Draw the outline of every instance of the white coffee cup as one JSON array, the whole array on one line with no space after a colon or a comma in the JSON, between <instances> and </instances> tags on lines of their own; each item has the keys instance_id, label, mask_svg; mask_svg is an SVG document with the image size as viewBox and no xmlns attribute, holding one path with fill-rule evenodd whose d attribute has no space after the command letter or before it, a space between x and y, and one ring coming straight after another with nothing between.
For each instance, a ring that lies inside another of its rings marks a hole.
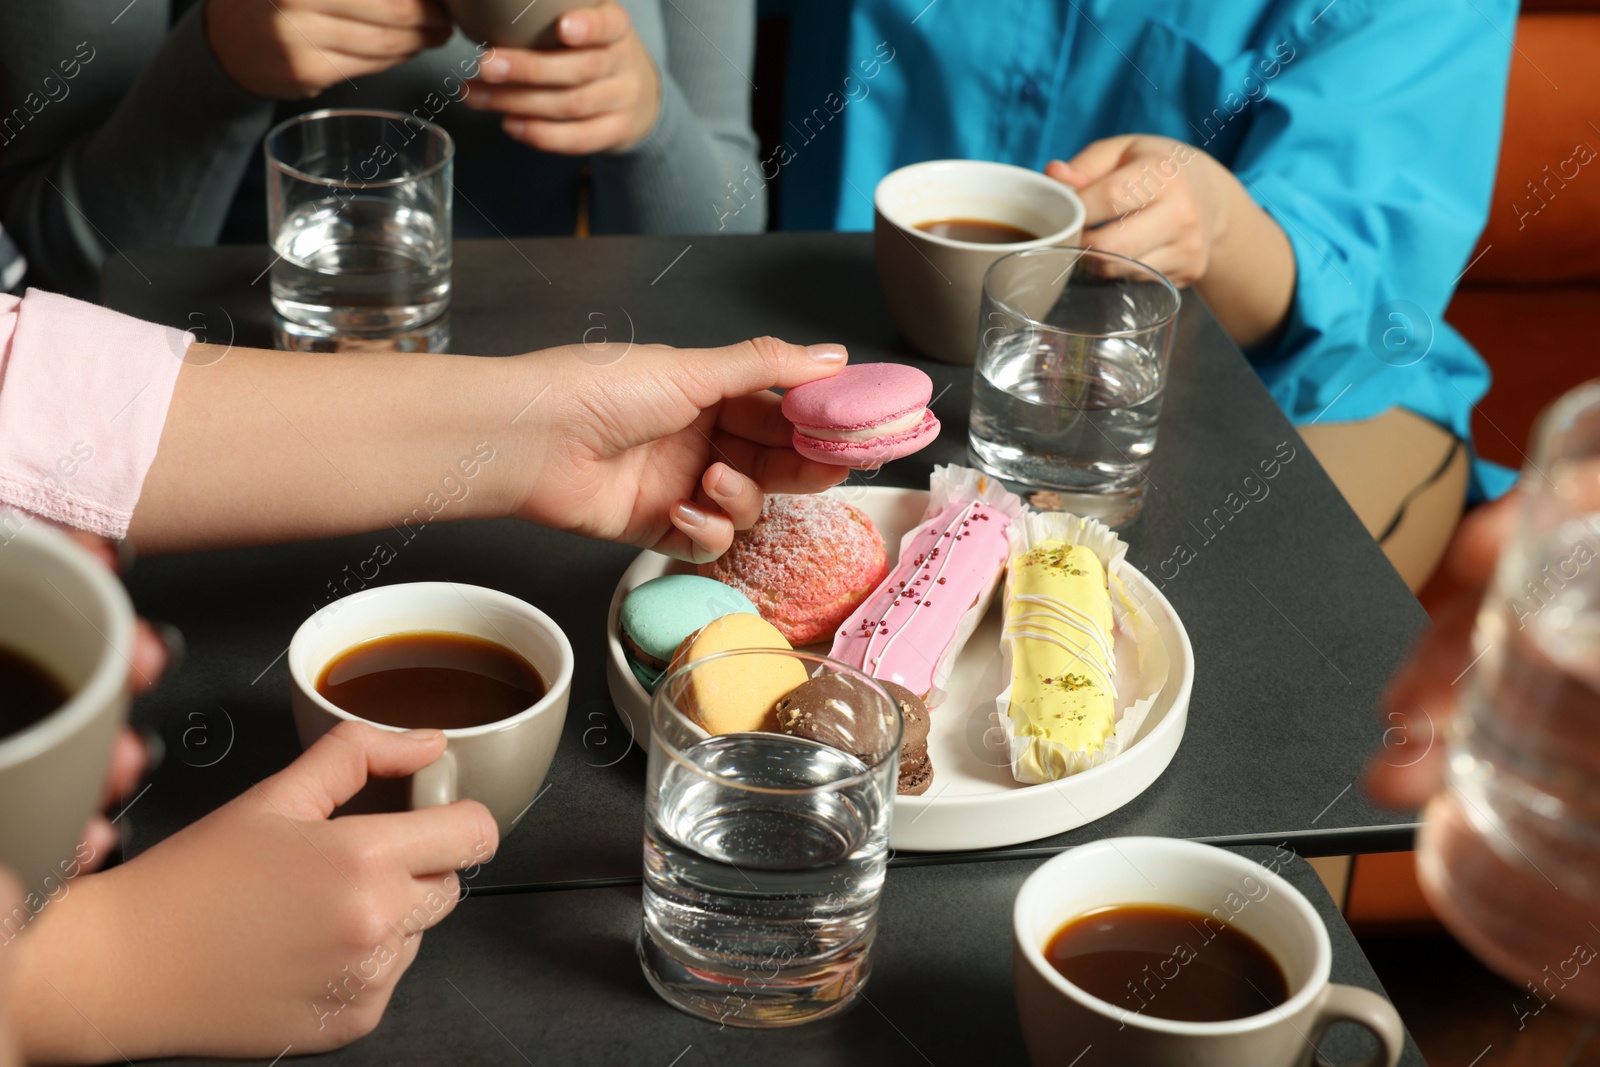
<instances>
[{"instance_id":1,"label":"white coffee cup","mask_svg":"<svg viewBox=\"0 0 1600 1067\"><path fill-rule=\"evenodd\" d=\"M94 856L85 854L82 833L101 802L112 744L126 717L136 618L128 597L118 579L86 550L45 524L8 512L0 512L0 646L25 657L52 674L70 694L65 704L31 725L0 740L0 864L12 869L28 890L27 910L34 913ZM17 917L8 916L6 934Z\"/></svg>"},{"instance_id":2,"label":"white coffee cup","mask_svg":"<svg viewBox=\"0 0 1600 1067\"><path fill-rule=\"evenodd\" d=\"M1404 1030L1394 1006L1375 992L1329 982L1332 954L1327 930L1311 903L1287 881L1267 867L1219 848L1182 840L1132 837L1107 839L1068 850L1043 865L1025 881L1014 906L1014 973L1019 1019L1034 1067L1050 1064L1212 1067L1305 1067L1320 1062L1314 1045L1333 1022L1351 1021L1372 1031L1381 1050L1362 1067L1394 1067L1403 1051ZM1053 936L1072 919L1102 907L1152 905L1186 907L1253 937L1282 967L1291 996L1283 1005L1252 1016L1219 1022L1180 1022L1155 1016L1159 991L1147 1002L1115 1004L1099 999L1064 978L1047 960L1043 951Z\"/></svg>"},{"instance_id":3,"label":"white coffee cup","mask_svg":"<svg viewBox=\"0 0 1600 1067\"><path fill-rule=\"evenodd\" d=\"M1087 213L1074 189L1037 171L1008 164L969 160L942 160L914 164L894 170L879 182L874 193L874 250L881 286L893 317L903 336L922 354L948 363L973 364L978 345L978 326L984 274L999 257L1027 249L1078 243ZM1038 235L1037 239L1003 244L960 241L919 230L918 225L953 219L972 219L1004 224Z\"/></svg>"},{"instance_id":4,"label":"white coffee cup","mask_svg":"<svg viewBox=\"0 0 1600 1067\"><path fill-rule=\"evenodd\" d=\"M295 722L302 746L308 746L341 721L368 721L337 706L317 692L316 682L330 661L357 644L387 636L418 632L460 633L492 642L518 653L534 667L547 686L546 694L529 708L507 718L481 726L444 730L448 746L439 760L410 777L409 806L413 809L475 798L490 809L504 838L536 799L560 739L568 705L574 662L570 644L561 629L543 612L508 594L476 586L444 582L423 582L368 588L330 603L309 617L296 631L288 651ZM387 724L369 723L383 729L400 730Z\"/></svg>"},{"instance_id":5,"label":"white coffee cup","mask_svg":"<svg viewBox=\"0 0 1600 1067\"><path fill-rule=\"evenodd\" d=\"M555 48L561 46L556 29L560 17L569 11L592 5L598 0L445 0L452 18L469 38L496 47L525 48Z\"/></svg>"}]
</instances>

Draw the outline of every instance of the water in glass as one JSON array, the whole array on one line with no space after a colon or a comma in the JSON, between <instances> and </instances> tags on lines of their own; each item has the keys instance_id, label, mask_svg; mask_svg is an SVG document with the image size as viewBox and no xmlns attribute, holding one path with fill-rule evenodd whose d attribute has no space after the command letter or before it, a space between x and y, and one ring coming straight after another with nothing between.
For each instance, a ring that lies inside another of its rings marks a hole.
<instances>
[{"instance_id":1,"label":"water in glass","mask_svg":"<svg viewBox=\"0 0 1600 1067\"><path fill-rule=\"evenodd\" d=\"M970 426L970 446L982 468L1002 478L1030 485L1087 493L1120 494L1139 489L1155 445L1163 392L1160 357L1134 341L1120 338L1093 338L1023 329L993 339L990 348L979 355Z\"/></svg>"},{"instance_id":2,"label":"water in glass","mask_svg":"<svg viewBox=\"0 0 1600 1067\"><path fill-rule=\"evenodd\" d=\"M892 798L860 760L834 748L777 734L753 733L715 736L681 751L682 762L668 766L646 810L644 924L639 949L647 978L668 1000L704 1017L731 1025L770 1026L816 1018L846 1004L867 976L879 894L886 865Z\"/></svg>"},{"instance_id":3,"label":"water in glass","mask_svg":"<svg viewBox=\"0 0 1600 1067\"><path fill-rule=\"evenodd\" d=\"M335 197L298 204L284 219L275 241L276 260L271 271L271 295L277 312L293 322L334 334L408 329L438 317L449 303L451 248L449 231L439 226L432 212L398 199L367 196Z\"/></svg>"},{"instance_id":4,"label":"water in glass","mask_svg":"<svg viewBox=\"0 0 1600 1067\"><path fill-rule=\"evenodd\" d=\"M1523 990L1512 1007L1522 1023L1552 1004L1565 1011L1600 1016L1600 737L1595 728L1600 719L1600 381L1593 381L1561 397L1542 417L1521 482L1514 529L1505 541L1471 639L1476 660L1467 670L1461 711L1449 731L1444 789L1429 803L1419 838L1418 870L1423 889L1443 921L1473 951Z\"/></svg>"},{"instance_id":5,"label":"water in glass","mask_svg":"<svg viewBox=\"0 0 1600 1067\"><path fill-rule=\"evenodd\" d=\"M1478 620L1477 646L1487 649L1477 666L1450 749L1446 789L1429 804L1419 846L1419 876L1431 902L1454 933L1485 961L1523 987L1526 997L1512 1008L1520 1014L1536 1014L1549 1002L1582 1014L1600 1014L1600 870L1600 744L1594 729L1600 718L1600 608L1585 582L1573 582L1533 613L1525 592L1515 598L1491 593ZM1583 571L1600 564L1592 550ZM1600 531L1600 514L1589 518L1593 531ZM1538 588L1548 588L1550 581L1541 574ZM1554 566L1544 573L1561 578Z\"/></svg>"}]
</instances>

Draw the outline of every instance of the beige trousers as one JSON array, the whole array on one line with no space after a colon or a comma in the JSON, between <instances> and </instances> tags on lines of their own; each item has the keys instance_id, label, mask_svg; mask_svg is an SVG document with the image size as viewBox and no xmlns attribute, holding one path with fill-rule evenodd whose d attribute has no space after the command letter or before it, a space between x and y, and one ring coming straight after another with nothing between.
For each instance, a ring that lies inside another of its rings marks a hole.
<instances>
[{"instance_id":1,"label":"beige trousers","mask_svg":"<svg viewBox=\"0 0 1600 1067\"><path fill-rule=\"evenodd\" d=\"M1468 450L1462 441L1434 423L1403 409L1393 408L1369 420L1300 426L1301 436L1413 593L1419 590L1436 567L1463 512L1469 471Z\"/></svg>"},{"instance_id":2,"label":"beige trousers","mask_svg":"<svg viewBox=\"0 0 1600 1067\"><path fill-rule=\"evenodd\" d=\"M1438 564L1464 509L1470 462L1465 444L1436 424L1397 407L1366 421L1300 426L1301 436L1414 594L1422 587ZM1340 909L1344 910L1352 868L1350 856L1330 856L1309 860Z\"/></svg>"}]
</instances>

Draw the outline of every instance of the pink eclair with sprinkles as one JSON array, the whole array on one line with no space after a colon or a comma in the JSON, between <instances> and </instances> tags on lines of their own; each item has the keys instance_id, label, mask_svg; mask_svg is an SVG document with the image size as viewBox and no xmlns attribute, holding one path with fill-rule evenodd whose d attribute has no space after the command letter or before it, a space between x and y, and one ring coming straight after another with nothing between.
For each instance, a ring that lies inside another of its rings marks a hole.
<instances>
[{"instance_id":1,"label":"pink eclair with sprinkles","mask_svg":"<svg viewBox=\"0 0 1600 1067\"><path fill-rule=\"evenodd\" d=\"M897 683L935 706L944 697L940 688L948 678L952 662L986 606L1008 558L1007 530L1020 508L1020 500L1000 492L987 501L980 499L952 499L903 538L898 565L836 632L830 655L881 679ZM946 472L973 473L958 468L940 468L936 481Z\"/></svg>"},{"instance_id":2,"label":"pink eclair with sprinkles","mask_svg":"<svg viewBox=\"0 0 1600 1067\"><path fill-rule=\"evenodd\" d=\"M793 448L802 455L819 462L868 470L918 451L936 438L941 424L928 407L932 393L932 380L921 370L900 364L870 363L849 366L832 377L789 389L782 401L782 414L794 425Z\"/></svg>"}]
</instances>

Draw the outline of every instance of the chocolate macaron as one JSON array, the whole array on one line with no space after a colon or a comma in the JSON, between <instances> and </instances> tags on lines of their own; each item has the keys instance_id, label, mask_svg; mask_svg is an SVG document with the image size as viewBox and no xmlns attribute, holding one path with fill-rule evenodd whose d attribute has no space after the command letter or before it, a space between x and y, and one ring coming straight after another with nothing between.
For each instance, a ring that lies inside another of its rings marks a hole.
<instances>
[{"instance_id":1,"label":"chocolate macaron","mask_svg":"<svg viewBox=\"0 0 1600 1067\"><path fill-rule=\"evenodd\" d=\"M779 732L831 746L866 760L870 755L862 752L855 728L859 688L848 675L832 673L808 680L778 701L775 710ZM927 709L915 694L893 682L881 682L898 704L904 721L900 752L897 794L915 795L925 792L934 773L927 748L929 726Z\"/></svg>"},{"instance_id":2,"label":"chocolate macaron","mask_svg":"<svg viewBox=\"0 0 1600 1067\"><path fill-rule=\"evenodd\" d=\"M897 793L903 795L920 795L928 789L934 772L927 746L929 731L928 711L919 696L897 683L879 680L900 705L904 723Z\"/></svg>"}]
</instances>

